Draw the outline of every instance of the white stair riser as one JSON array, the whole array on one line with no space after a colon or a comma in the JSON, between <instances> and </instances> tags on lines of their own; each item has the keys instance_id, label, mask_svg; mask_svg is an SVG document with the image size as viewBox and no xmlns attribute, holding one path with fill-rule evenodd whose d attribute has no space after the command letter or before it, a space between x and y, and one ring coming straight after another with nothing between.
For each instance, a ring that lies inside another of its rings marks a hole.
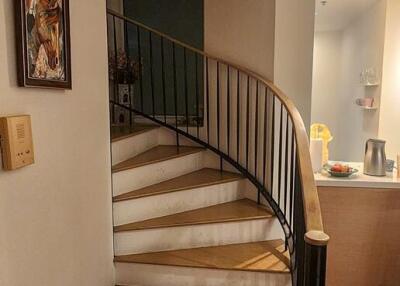
<instances>
[{"instance_id":1,"label":"white stair riser","mask_svg":"<svg viewBox=\"0 0 400 286\"><path fill-rule=\"evenodd\" d=\"M177 213L210 206L223 203L229 202L243 198L242 194L243 186L246 184L244 180L232 182L192 189L134 199L125 201L117 202L113 203L114 219L114 225L120 225L148 219Z\"/></svg>"},{"instance_id":2,"label":"white stair riser","mask_svg":"<svg viewBox=\"0 0 400 286\"><path fill-rule=\"evenodd\" d=\"M239 243L244 243L267 240L277 239L281 239L283 235L281 227L276 218L265 219L246 221L208 224L152 229L114 233L115 255L121 255L171 250L201 247L214 246Z\"/></svg>"},{"instance_id":3,"label":"white stair riser","mask_svg":"<svg viewBox=\"0 0 400 286\"><path fill-rule=\"evenodd\" d=\"M200 169L204 166L202 152L198 152L193 154L192 154L169 160L164 161L135 168L115 173L113 173L113 192L114 196L125 193L154 184L180 176Z\"/></svg>"},{"instance_id":4,"label":"white stair riser","mask_svg":"<svg viewBox=\"0 0 400 286\"><path fill-rule=\"evenodd\" d=\"M201 268L177 267L145 264L123 263L116 263L115 268L117 280L117 284L125 284L130 285L136 283L143 286L232 286L291 286L291 278L290 274L275 273L225 270L220 270Z\"/></svg>"},{"instance_id":5,"label":"white stair riser","mask_svg":"<svg viewBox=\"0 0 400 286\"><path fill-rule=\"evenodd\" d=\"M150 149L158 145L159 145L159 127L128 138L112 143L112 164L114 165L121 162L133 157Z\"/></svg>"},{"instance_id":6,"label":"white stair riser","mask_svg":"<svg viewBox=\"0 0 400 286\"><path fill-rule=\"evenodd\" d=\"M112 143L112 164L114 165L128 159L133 157L150 149L159 145L176 145L176 134L168 129L159 127L161 128L156 128L125 139L120 140L116 142ZM198 145L189 140L180 136L180 144L187 146L198 146Z\"/></svg>"},{"instance_id":7,"label":"white stair riser","mask_svg":"<svg viewBox=\"0 0 400 286\"><path fill-rule=\"evenodd\" d=\"M176 132L173 131L167 128L164 127L159 129L158 138L160 146L161 145L176 145ZM179 137L179 141L180 145L187 146L199 146L199 145L190 140L185 137L180 135Z\"/></svg>"}]
</instances>

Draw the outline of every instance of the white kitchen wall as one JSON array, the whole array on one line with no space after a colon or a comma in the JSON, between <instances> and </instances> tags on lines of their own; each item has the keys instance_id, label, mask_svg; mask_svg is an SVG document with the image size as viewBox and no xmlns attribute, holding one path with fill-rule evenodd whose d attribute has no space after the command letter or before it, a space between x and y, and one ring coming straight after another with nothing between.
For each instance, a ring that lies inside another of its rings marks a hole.
<instances>
[{"instance_id":1,"label":"white kitchen wall","mask_svg":"<svg viewBox=\"0 0 400 286\"><path fill-rule=\"evenodd\" d=\"M11 114L30 114L32 118L33 138L36 154L36 164L13 172L5 172L0 169L0 286L43 286L47 285L68 286L76 285L87 286L114 286L113 273L112 219L108 98L108 85L106 31L106 8L105 1L89 0L70 0L73 90L69 91L46 89L20 88L16 86L16 60L13 9L15 0L1 0L0 8L0 115Z\"/></svg>"},{"instance_id":2,"label":"white kitchen wall","mask_svg":"<svg viewBox=\"0 0 400 286\"><path fill-rule=\"evenodd\" d=\"M394 159L400 152L400 131L399 127L400 119L400 0L387 0L386 31L386 35L384 55L384 62L382 88L382 97L379 130L379 136L387 141L387 157Z\"/></svg>"},{"instance_id":3,"label":"white kitchen wall","mask_svg":"<svg viewBox=\"0 0 400 286\"><path fill-rule=\"evenodd\" d=\"M373 87L365 87L360 82L360 74L365 68L374 67L381 75L383 63L383 52L385 33L386 0L382 0L373 5L369 10L353 21L342 31L317 33L315 39L314 69L312 111L312 121L325 123L331 128L334 139L331 144L331 160L363 161L365 146L366 139L378 137L379 117L379 110L371 111L362 110L355 103L356 98L374 97L378 106L381 93L381 86ZM340 47L333 41L334 36L340 43ZM323 74L331 78L322 80ZM331 54L327 51L337 51ZM331 57L330 59L324 57Z\"/></svg>"},{"instance_id":4,"label":"white kitchen wall","mask_svg":"<svg viewBox=\"0 0 400 286\"><path fill-rule=\"evenodd\" d=\"M313 77L313 95L312 100L311 123L317 122L326 124L330 129L333 134L338 135L341 127L340 122L341 116L339 112L342 103L342 99L338 83L340 79L342 50L342 31L329 31L327 32L319 32L315 33L314 50ZM341 152L340 147L336 139L330 145L330 154L332 158L336 157Z\"/></svg>"}]
</instances>

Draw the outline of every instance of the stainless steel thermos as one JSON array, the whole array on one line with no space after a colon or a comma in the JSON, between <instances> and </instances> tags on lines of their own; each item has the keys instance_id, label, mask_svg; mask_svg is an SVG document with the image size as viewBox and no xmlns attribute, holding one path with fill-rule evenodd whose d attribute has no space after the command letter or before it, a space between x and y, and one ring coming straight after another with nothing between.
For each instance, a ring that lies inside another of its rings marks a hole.
<instances>
[{"instance_id":1,"label":"stainless steel thermos","mask_svg":"<svg viewBox=\"0 0 400 286\"><path fill-rule=\"evenodd\" d=\"M369 139L366 143L364 163L364 174L372 176L386 176L386 161L385 146L386 142L382 140L374 139Z\"/></svg>"}]
</instances>

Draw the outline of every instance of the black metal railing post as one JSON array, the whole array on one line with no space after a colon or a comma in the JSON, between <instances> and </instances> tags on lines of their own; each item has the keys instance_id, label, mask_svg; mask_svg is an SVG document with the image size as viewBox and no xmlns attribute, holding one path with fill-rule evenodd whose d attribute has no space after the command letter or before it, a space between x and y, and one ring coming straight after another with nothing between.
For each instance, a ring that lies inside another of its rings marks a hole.
<instances>
[{"instance_id":1,"label":"black metal railing post","mask_svg":"<svg viewBox=\"0 0 400 286\"><path fill-rule=\"evenodd\" d=\"M153 32L149 31L149 44L150 56L149 54L150 60L150 86L151 90L152 106L152 114L154 118L156 113L155 110L155 104L154 83L153 64L153 48L152 33Z\"/></svg>"},{"instance_id":2,"label":"black metal railing post","mask_svg":"<svg viewBox=\"0 0 400 286\"><path fill-rule=\"evenodd\" d=\"M142 56L141 43L140 28L137 24L136 28L137 36L137 46L138 52L139 70L138 74L140 85L140 99L141 103L140 104L142 113L143 111L144 113L144 104L143 85L143 63Z\"/></svg>"},{"instance_id":3,"label":"black metal railing post","mask_svg":"<svg viewBox=\"0 0 400 286\"><path fill-rule=\"evenodd\" d=\"M162 86L163 104L164 122L167 123L167 115L166 96L166 92L165 65L165 58L164 43L164 39L165 38L161 37L161 76Z\"/></svg>"},{"instance_id":4,"label":"black metal railing post","mask_svg":"<svg viewBox=\"0 0 400 286\"><path fill-rule=\"evenodd\" d=\"M200 138L200 98L199 100L200 93L199 86L198 59L198 54L195 54L195 80L196 98L196 122L197 138Z\"/></svg>"},{"instance_id":5,"label":"black metal railing post","mask_svg":"<svg viewBox=\"0 0 400 286\"><path fill-rule=\"evenodd\" d=\"M326 276L327 247L326 245L315 245L309 244L306 240L305 244L304 271L304 285L311 286L325 286Z\"/></svg>"},{"instance_id":6,"label":"black metal railing post","mask_svg":"<svg viewBox=\"0 0 400 286\"><path fill-rule=\"evenodd\" d=\"M188 96L189 98L188 81L188 77L187 58L187 49L185 48L183 49L184 53L183 58L184 56L184 80L185 98L185 106L186 124L186 130L189 134L189 125L190 121L189 116L189 101Z\"/></svg>"},{"instance_id":7,"label":"black metal railing post","mask_svg":"<svg viewBox=\"0 0 400 286\"><path fill-rule=\"evenodd\" d=\"M175 123L175 128L178 129L178 97L177 76L176 57L176 46L174 42L172 44L172 51L173 71L173 77L174 91L174 95ZM178 149L180 145L179 137L179 133L177 132L176 132L176 142Z\"/></svg>"}]
</instances>

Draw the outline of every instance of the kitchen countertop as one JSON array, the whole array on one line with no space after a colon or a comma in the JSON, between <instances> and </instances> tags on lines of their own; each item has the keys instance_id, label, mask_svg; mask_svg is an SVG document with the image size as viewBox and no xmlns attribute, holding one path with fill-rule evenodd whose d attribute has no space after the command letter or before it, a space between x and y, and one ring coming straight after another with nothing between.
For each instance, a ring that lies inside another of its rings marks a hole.
<instances>
[{"instance_id":1,"label":"kitchen countertop","mask_svg":"<svg viewBox=\"0 0 400 286\"><path fill-rule=\"evenodd\" d=\"M367 188L379 188L396 189L400 189L400 178L397 178L397 169L393 173L389 173L384 177L380 177L370 176L363 174L363 163L355 163L350 162L346 163L342 163L348 165L359 170L359 172L353 175L348 178L341 178L331 177L327 172L323 171L315 174L316 186L337 187Z\"/></svg>"}]
</instances>

